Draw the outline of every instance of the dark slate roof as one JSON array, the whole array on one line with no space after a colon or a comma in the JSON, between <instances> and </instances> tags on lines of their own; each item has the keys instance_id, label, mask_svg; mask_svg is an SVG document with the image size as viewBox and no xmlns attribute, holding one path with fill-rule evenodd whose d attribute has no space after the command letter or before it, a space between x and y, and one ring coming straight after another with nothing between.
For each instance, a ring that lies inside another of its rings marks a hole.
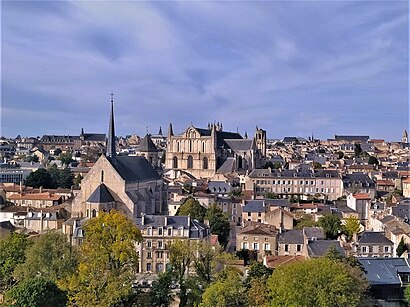
<instances>
[{"instance_id":1,"label":"dark slate roof","mask_svg":"<svg viewBox=\"0 0 410 307\"><path fill-rule=\"evenodd\" d=\"M89 197L87 200L87 202L94 203L103 203L114 202L115 200L111 193L108 189L105 184L101 183L94 191Z\"/></svg>"},{"instance_id":2,"label":"dark slate roof","mask_svg":"<svg viewBox=\"0 0 410 307\"><path fill-rule=\"evenodd\" d=\"M344 256L345 256L345 252L338 241L336 240L312 240L308 242L308 253L310 257L321 257L325 255L332 246L334 246L339 253Z\"/></svg>"},{"instance_id":3,"label":"dark slate roof","mask_svg":"<svg viewBox=\"0 0 410 307\"><path fill-rule=\"evenodd\" d=\"M107 158L111 164L123 179L127 182L140 182L144 181L157 180L160 178L158 174L152 166L144 157L140 156L118 156L114 157L107 157Z\"/></svg>"},{"instance_id":4,"label":"dark slate roof","mask_svg":"<svg viewBox=\"0 0 410 307\"><path fill-rule=\"evenodd\" d=\"M271 169L273 170L265 169L254 169L249 175L249 177L254 178L258 177L275 178L333 178L340 178L339 173L335 170L318 170L314 172L310 170L283 170Z\"/></svg>"},{"instance_id":5,"label":"dark slate roof","mask_svg":"<svg viewBox=\"0 0 410 307\"><path fill-rule=\"evenodd\" d=\"M301 230L288 230L290 231L286 231L279 234L278 239L278 243L283 244L304 244L304 240L303 231Z\"/></svg>"},{"instance_id":6,"label":"dark slate roof","mask_svg":"<svg viewBox=\"0 0 410 307\"><path fill-rule=\"evenodd\" d=\"M210 181L208 184L208 188L211 193L227 193L231 192L232 188L232 187L229 183L217 181Z\"/></svg>"},{"instance_id":7,"label":"dark slate roof","mask_svg":"<svg viewBox=\"0 0 410 307\"><path fill-rule=\"evenodd\" d=\"M375 257L369 258L358 258L358 260L363 267L365 271L365 275L371 286L372 285L397 285L401 286L401 281L398 275L400 273L410 273L410 269L405 259L403 258L387 258Z\"/></svg>"},{"instance_id":8,"label":"dark slate roof","mask_svg":"<svg viewBox=\"0 0 410 307\"><path fill-rule=\"evenodd\" d=\"M348 174L344 175L342 180L343 180L344 187L348 187L353 186L356 184L360 185L364 187L374 188L375 187L375 183L367 174L363 173L351 173L353 174Z\"/></svg>"},{"instance_id":9,"label":"dark slate roof","mask_svg":"<svg viewBox=\"0 0 410 307\"><path fill-rule=\"evenodd\" d=\"M335 140L342 140L350 142L357 141L363 142L367 142L369 140L369 136L357 136L351 135L353 136L339 135L335 135Z\"/></svg>"},{"instance_id":10,"label":"dark slate roof","mask_svg":"<svg viewBox=\"0 0 410 307\"><path fill-rule=\"evenodd\" d=\"M157 152L158 150L154 143L153 142L149 134L147 134L141 141L139 145L138 150L141 152Z\"/></svg>"},{"instance_id":11,"label":"dark slate roof","mask_svg":"<svg viewBox=\"0 0 410 307\"><path fill-rule=\"evenodd\" d=\"M358 244L386 244L393 245L393 242L386 238L383 233L379 232L372 232L368 231L370 232L363 232L358 242L360 243Z\"/></svg>"},{"instance_id":12,"label":"dark slate roof","mask_svg":"<svg viewBox=\"0 0 410 307\"><path fill-rule=\"evenodd\" d=\"M220 174L229 174L234 172L235 170L235 166L236 162L235 158L231 157L228 157L226 161L218 168L217 173Z\"/></svg>"},{"instance_id":13,"label":"dark slate roof","mask_svg":"<svg viewBox=\"0 0 410 307\"><path fill-rule=\"evenodd\" d=\"M303 230L304 235L309 239L315 238L318 239L323 239L325 238L325 234L323 229L319 227L304 227Z\"/></svg>"},{"instance_id":14,"label":"dark slate roof","mask_svg":"<svg viewBox=\"0 0 410 307\"><path fill-rule=\"evenodd\" d=\"M224 141L229 147L231 149L235 152L243 154L243 152L248 151L250 150L252 146L253 140L247 139L228 139Z\"/></svg>"},{"instance_id":15,"label":"dark slate roof","mask_svg":"<svg viewBox=\"0 0 410 307\"><path fill-rule=\"evenodd\" d=\"M263 200L248 200L242 210L244 212L265 212L265 205Z\"/></svg>"},{"instance_id":16,"label":"dark slate roof","mask_svg":"<svg viewBox=\"0 0 410 307\"><path fill-rule=\"evenodd\" d=\"M298 138L296 137L284 137L283 140L284 143L291 143L298 142Z\"/></svg>"},{"instance_id":17,"label":"dark slate roof","mask_svg":"<svg viewBox=\"0 0 410 307\"><path fill-rule=\"evenodd\" d=\"M400 203L393 207L392 208L392 215L399 217L403 219L410 219L410 203Z\"/></svg>"},{"instance_id":18,"label":"dark slate roof","mask_svg":"<svg viewBox=\"0 0 410 307\"><path fill-rule=\"evenodd\" d=\"M105 142L106 138L106 134L87 133L86 133L84 135L83 133L84 140L87 141L101 142Z\"/></svg>"},{"instance_id":19,"label":"dark slate roof","mask_svg":"<svg viewBox=\"0 0 410 307\"><path fill-rule=\"evenodd\" d=\"M290 207L290 203L288 199L264 199L266 205L268 205L274 207L282 207L282 208L286 207Z\"/></svg>"},{"instance_id":20,"label":"dark slate roof","mask_svg":"<svg viewBox=\"0 0 410 307\"><path fill-rule=\"evenodd\" d=\"M223 131L216 131L217 145L218 148L223 148L221 147L229 148L228 144L224 140L231 139L243 139L241 135L238 133ZM211 136L211 131L210 129L206 129L195 127L194 127L200 134L202 136Z\"/></svg>"}]
</instances>

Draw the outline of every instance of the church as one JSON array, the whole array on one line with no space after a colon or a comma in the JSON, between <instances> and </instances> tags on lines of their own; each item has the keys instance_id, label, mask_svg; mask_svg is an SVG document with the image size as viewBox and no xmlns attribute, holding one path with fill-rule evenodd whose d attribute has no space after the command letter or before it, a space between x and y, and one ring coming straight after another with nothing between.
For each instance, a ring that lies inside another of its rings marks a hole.
<instances>
[{"instance_id":1,"label":"church","mask_svg":"<svg viewBox=\"0 0 410 307\"><path fill-rule=\"evenodd\" d=\"M266 153L266 131L257 127L254 139L244 138L238 133L223 131L223 126L221 122L215 124L209 124L207 129L200 128L190 125L181 135L174 135L172 124L169 126L165 164L166 169L182 170L187 172L197 178L211 178L216 173L226 174L231 173L244 173L249 170L263 166Z\"/></svg>"},{"instance_id":2,"label":"church","mask_svg":"<svg viewBox=\"0 0 410 307\"><path fill-rule=\"evenodd\" d=\"M74 197L72 205L72 217L82 217L91 218L97 216L100 211L107 211L115 209L125 213L130 218L134 218L141 217L141 214L167 214L167 206L166 188L162 179L147 159L142 156L117 156L115 142L114 112L113 101L111 97L111 111L109 125L109 131L107 141L107 150L106 155L102 155L81 182L81 191Z\"/></svg>"}]
</instances>

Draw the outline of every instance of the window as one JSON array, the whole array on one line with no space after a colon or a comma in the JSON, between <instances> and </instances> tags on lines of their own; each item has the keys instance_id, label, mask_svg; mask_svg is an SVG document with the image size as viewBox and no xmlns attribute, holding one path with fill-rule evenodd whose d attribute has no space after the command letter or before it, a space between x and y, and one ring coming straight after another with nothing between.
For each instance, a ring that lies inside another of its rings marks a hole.
<instances>
[{"instance_id":1,"label":"window","mask_svg":"<svg viewBox=\"0 0 410 307\"><path fill-rule=\"evenodd\" d=\"M105 182L104 181L104 172L105 171L101 170L101 183Z\"/></svg>"},{"instance_id":2,"label":"window","mask_svg":"<svg viewBox=\"0 0 410 307\"><path fill-rule=\"evenodd\" d=\"M156 272L163 272L163 269L164 267L162 263L157 263L156 266Z\"/></svg>"},{"instance_id":3,"label":"window","mask_svg":"<svg viewBox=\"0 0 410 307\"><path fill-rule=\"evenodd\" d=\"M261 212L258 212L258 217L261 217Z\"/></svg>"},{"instance_id":4,"label":"window","mask_svg":"<svg viewBox=\"0 0 410 307\"><path fill-rule=\"evenodd\" d=\"M158 251L157 254L157 258L162 259L163 257L163 252L162 251Z\"/></svg>"},{"instance_id":5,"label":"window","mask_svg":"<svg viewBox=\"0 0 410 307\"><path fill-rule=\"evenodd\" d=\"M209 158L205 157L203 159L203 169L208 169L208 159Z\"/></svg>"},{"instance_id":6,"label":"window","mask_svg":"<svg viewBox=\"0 0 410 307\"><path fill-rule=\"evenodd\" d=\"M152 259L152 252L147 252L147 259Z\"/></svg>"},{"instance_id":7,"label":"window","mask_svg":"<svg viewBox=\"0 0 410 307\"><path fill-rule=\"evenodd\" d=\"M192 169L193 167L193 158L190 154L190 156L188 156L187 163L187 167L188 169Z\"/></svg>"},{"instance_id":8,"label":"window","mask_svg":"<svg viewBox=\"0 0 410 307\"><path fill-rule=\"evenodd\" d=\"M162 227L158 227L158 235L162 236L163 234L163 228Z\"/></svg>"},{"instance_id":9,"label":"window","mask_svg":"<svg viewBox=\"0 0 410 307\"><path fill-rule=\"evenodd\" d=\"M147 229L147 235L150 236L152 235L152 229L153 228L149 227Z\"/></svg>"},{"instance_id":10,"label":"window","mask_svg":"<svg viewBox=\"0 0 410 307\"><path fill-rule=\"evenodd\" d=\"M169 227L167 231L168 236L172 236L172 227Z\"/></svg>"},{"instance_id":11,"label":"window","mask_svg":"<svg viewBox=\"0 0 410 307\"><path fill-rule=\"evenodd\" d=\"M247 236L243 236L243 240L247 240L248 239Z\"/></svg>"},{"instance_id":12,"label":"window","mask_svg":"<svg viewBox=\"0 0 410 307\"><path fill-rule=\"evenodd\" d=\"M384 246L384 251L385 253L389 253L390 251L390 247L388 246Z\"/></svg>"},{"instance_id":13,"label":"window","mask_svg":"<svg viewBox=\"0 0 410 307\"><path fill-rule=\"evenodd\" d=\"M178 231L179 229L179 236L183 236L183 227L179 227Z\"/></svg>"},{"instance_id":14,"label":"window","mask_svg":"<svg viewBox=\"0 0 410 307\"><path fill-rule=\"evenodd\" d=\"M243 249L247 250L248 248L248 242L244 242L242 243Z\"/></svg>"},{"instance_id":15,"label":"window","mask_svg":"<svg viewBox=\"0 0 410 307\"><path fill-rule=\"evenodd\" d=\"M158 242L158 248L163 248L163 241L161 240L159 241Z\"/></svg>"},{"instance_id":16,"label":"window","mask_svg":"<svg viewBox=\"0 0 410 307\"><path fill-rule=\"evenodd\" d=\"M259 250L259 243L253 243L253 250Z\"/></svg>"},{"instance_id":17,"label":"window","mask_svg":"<svg viewBox=\"0 0 410 307\"><path fill-rule=\"evenodd\" d=\"M94 208L92 211L92 217L96 217L97 213L96 215L96 211Z\"/></svg>"},{"instance_id":18,"label":"window","mask_svg":"<svg viewBox=\"0 0 410 307\"><path fill-rule=\"evenodd\" d=\"M367 246L363 246L361 247L362 253L367 253Z\"/></svg>"},{"instance_id":19,"label":"window","mask_svg":"<svg viewBox=\"0 0 410 307\"><path fill-rule=\"evenodd\" d=\"M153 241L149 240L147 242L147 248L151 248L152 246L152 242Z\"/></svg>"},{"instance_id":20,"label":"window","mask_svg":"<svg viewBox=\"0 0 410 307\"><path fill-rule=\"evenodd\" d=\"M264 250L266 251L270 250L270 244L269 243L265 243L264 246Z\"/></svg>"},{"instance_id":21,"label":"window","mask_svg":"<svg viewBox=\"0 0 410 307\"><path fill-rule=\"evenodd\" d=\"M301 250L301 246L299 243L297 246L297 252L300 252Z\"/></svg>"},{"instance_id":22,"label":"window","mask_svg":"<svg viewBox=\"0 0 410 307\"><path fill-rule=\"evenodd\" d=\"M147 271L151 271L151 263L147 263Z\"/></svg>"},{"instance_id":23,"label":"window","mask_svg":"<svg viewBox=\"0 0 410 307\"><path fill-rule=\"evenodd\" d=\"M285 252L288 252L289 251L289 247L288 244L285 244L284 247Z\"/></svg>"},{"instance_id":24,"label":"window","mask_svg":"<svg viewBox=\"0 0 410 307\"><path fill-rule=\"evenodd\" d=\"M173 158L173 167L174 169L178 168L178 159L175 155Z\"/></svg>"},{"instance_id":25,"label":"window","mask_svg":"<svg viewBox=\"0 0 410 307\"><path fill-rule=\"evenodd\" d=\"M249 212L247 214L249 218L251 216L251 212Z\"/></svg>"}]
</instances>

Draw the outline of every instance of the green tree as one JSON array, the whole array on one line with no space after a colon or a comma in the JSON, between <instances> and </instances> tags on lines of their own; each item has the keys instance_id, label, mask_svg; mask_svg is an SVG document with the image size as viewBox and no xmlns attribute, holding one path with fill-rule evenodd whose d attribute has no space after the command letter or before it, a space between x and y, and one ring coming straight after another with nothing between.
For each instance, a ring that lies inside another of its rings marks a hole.
<instances>
[{"instance_id":1,"label":"green tree","mask_svg":"<svg viewBox=\"0 0 410 307\"><path fill-rule=\"evenodd\" d=\"M30 173L27 178L26 177L25 184L26 186L30 186L36 188L42 187L45 188L54 188L55 184L51 176L46 169L41 168L31 173Z\"/></svg>"},{"instance_id":2,"label":"green tree","mask_svg":"<svg viewBox=\"0 0 410 307\"><path fill-rule=\"evenodd\" d=\"M59 170L59 177L57 182L57 186L60 188L64 188L68 189L72 187L73 183L74 176L70 169L68 167L61 170Z\"/></svg>"},{"instance_id":3,"label":"green tree","mask_svg":"<svg viewBox=\"0 0 410 307\"><path fill-rule=\"evenodd\" d=\"M398 257L402 257L401 256L405 251L407 251L407 246L404 240L404 237L401 237L401 239L397 247L396 252Z\"/></svg>"},{"instance_id":4,"label":"green tree","mask_svg":"<svg viewBox=\"0 0 410 307\"><path fill-rule=\"evenodd\" d=\"M205 291L202 296L202 301L198 307L241 307L247 306L246 290L241 280L240 276L237 272L230 269L225 269L224 272L219 279L212 283Z\"/></svg>"},{"instance_id":5,"label":"green tree","mask_svg":"<svg viewBox=\"0 0 410 307\"><path fill-rule=\"evenodd\" d=\"M208 208L205 217L209 222L211 234L217 234L219 243L224 247L225 247L229 240L230 232L230 224L229 217L225 214L223 212L215 203Z\"/></svg>"},{"instance_id":6,"label":"green tree","mask_svg":"<svg viewBox=\"0 0 410 307\"><path fill-rule=\"evenodd\" d=\"M16 267L16 266L25 262L25 252L32 242L28 240L26 236L21 234L13 233L7 237L0 240L0 291L10 288L14 283L15 281L12 274Z\"/></svg>"},{"instance_id":7,"label":"green tree","mask_svg":"<svg viewBox=\"0 0 410 307\"><path fill-rule=\"evenodd\" d=\"M249 285L251 281L251 280L255 279L259 281L266 281L271 275L273 271L274 270L267 267L262 263L258 261L255 261L249 266L247 276L245 280L245 285Z\"/></svg>"},{"instance_id":8,"label":"green tree","mask_svg":"<svg viewBox=\"0 0 410 307\"><path fill-rule=\"evenodd\" d=\"M62 152L63 151L59 148L58 148L54 150L54 154L55 156L59 156Z\"/></svg>"},{"instance_id":9,"label":"green tree","mask_svg":"<svg viewBox=\"0 0 410 307\"><path fill-rule=\"evenodd\" d=\"M85 234L85 240L81 247L81 253L77 272L69 279L69 294L72 302L80 306L107 306L115 303L130 295L131 287L138 265L138 256L134 245L142 240L141 232L123 213L113 210L108 213L100 212L98 217L90 219L83 227Z\"/></svg>"},{"instance_id":10,"label":"green tree","mask_svg":"<svg viewBox=\"0 0 410 307\"><path fill-rule=\"evenodd\" d=\"M77 262L76 255L72 250L71 245L68 243L66 235L56 231L50 231L39 236L31 246L25 251L25 262L18 265L13 274L17 280L27 280L37 276L41 276L56 283L71 276L77 270Z\"/></svg>"},{"instance_id":11,"label":"green tree","mask_svg":"<svg viewBox=\"0 0 410 307\"><path fill-rule=\"evenodd\" d=\"M368 164L371 165L379 165L379 162L377 158L373 156L370 156L368 160Z\"/></svg>"},{"instance_id":12,"label":"green tree","mask_svg":"<svg viewBox=\"0 0 410 307\"><path fill-rule=\"evenodd\" d=\"M62 307L66 306L67 300L67 296L65 292L58 288L55 283L42 277L35 277L21 282L9 290L5 293L6 303L11 306L22 307Z\"/></svg>"},{"instance_id":13,"label":"green tree","mask_svg":"<svg viewBox=\"0 0 410 307\"><path fill-rule=\"evenodd\" d=\"M299 218L295 219L295 227L293 228L300 230L304 228L305 227L316 227L317 225L317 224L314 220L313 216L310 214L302 214Z\"/></svg>"},{"instance_id":14,"label":"green tree","mask_svg":"<svg viewBox=\"0 0 410 307\"><path fill-rule=\"evenodd\" d=\"M73 163L72 154L73 153L67 152L65 153L61 153L58 158L61 161L62 165L68 166L72 161Z\"/></svg>"},{"instance_id":15,"label":"green tree","mask_svg":"<svg viewBox=\"0 0 410 307\"><path fill-rule=\"evenodd\" d=\"M176 215L181 216L189 216L194 219L196 219L201 222L203 222L206 212L206 208L201 205L198 200L195 199L191 197L188 197L184 202L178 209L176 213Z\"/></svg>"},{"instance_id":16,"label":"green tree","mask_svg":"<svg viewBox=\"0 0 410 307\"><path fill-rule=\"evenodd\" d=\"M84 177L80 174L79 174L74 178L73 182L76 187L80 187L81 182Z\"/></svg>"},{"instance_id":17,"label":"green tree","mask_svg":"<svg viewBox=\"0 0 410 307\"><path fill-rule=\"evenodd\" d=\"M345 231L348 236L349 240L352 239L353 235L358 233L360 230L360 221L356 218L351 216L347 218L345 223L343 227Z\"/></svg>"},{"instance_id":18,"label":"green tree","mask_svg":"<svg viewBox=\"0 0 410 307\"><path fill-rule=\"evenodd\" d=\"M279 267L273 273L269 279L268 283L270 302L270 306L315 306L319 307L336 306L365 306L367 301L366 292L368 285L360 269L347 266L340 262L325 258L316 258Z\"/></svg>"},{"instance_id":19,"label":"green tree","mask_svg":"<svg viewBox=\"0 0 410 307\"><path fill-rule=\"evenodd\" d=\"M318 162L314 161L313 163L312 161L312 166L314 170L318 169L322 169L323 168L321 164Z\"/></svg>"},{"instance_id":20,"label":"green tree","mask_svg":"<svg viewBox=\"0 0 410 307\"><path fill-rule=\"evenodd\" d=\"M193 266L200 281L207 286L211 283L212 280L216 273L218 266L226 263L226 260L220 250L215 249L212 245L207 242L200 242L194 245L196 257L193 258Z\"/></svg>"},{"instance_id":21,"label":"green tree","mask_svg":"<svg viewBox=\"0 0 410 307\"><path fill-rule=\"evenodd\" d=\"M279 198L278 194L271 192L266 192L265 194L265 198L270 199L277 199Z\"/></svg>"},{"instance_id":22,"label":"green tree","mask_svg":"<svg viewBox=\"0 0 410 307\"><path fill-rule=\"evenodd\" d=\"M355 157L360 157L361 152L362 154L362 149L360 143L355 143L354 146L355 146L354 151Z\"/></svg>"},{"instance_id":23,"label":"green tree","mask_svg":"<svg viewBox=\"0 0 410 307\"><path fill-rule=\"evenodd\" d=\"M260 262L256 261L249 266L247 277L244 282L245 287L247 288L248 306L256 307L261 306L267 306L268 302L268 297L269 293L267 285L267 280L272 275L273 269L268 268Z\"/></svg>"},{"instance_id":24,"label":"green tree","mask_svg":"<svg viewBox=\"0 0 410 307\"><path fill-rule=\"evenodd\" d=\"M336 239L338 236L341 229L341 221L339 217L335 215L331 214L321 216L318 221L318 226L322 227L324 230L327 239Z\"/></svg>"},{"instance_id":25,"label":"green tree","mask_svg":"<svg viewBox=\"0 0 410 307\"><path fill-rule=\"evenodd\" d=\"M158 307L168 307L171 303L173 301L171 288L173 284L173 274L172 270L168 270L164 273L160 273L157 280L153 282L152 287L149 293L150 299L150 305Z\"/></svg>"},{"instance_id":26,"label":"green tree","mask_svg":"<svg viewBox=\"0 0 410 307\"><path fill-rule=\"evenodd\" d=\"M338 154L338 158L341 159L344 157L344 153L341 151L339 151Z\"/></svg>"}]
</instances>

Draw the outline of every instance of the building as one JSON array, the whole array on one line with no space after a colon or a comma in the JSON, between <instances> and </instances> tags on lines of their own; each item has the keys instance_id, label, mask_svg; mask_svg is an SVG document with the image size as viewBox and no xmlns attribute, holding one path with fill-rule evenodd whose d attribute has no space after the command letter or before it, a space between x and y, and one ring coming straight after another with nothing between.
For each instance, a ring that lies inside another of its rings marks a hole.
<instances>
[{"instance_id":1,"label":"building","mask_svg":"<svg viewBox=\"0 0 410 307\"><path fill-rule=\"evenodd\" d=\"M343 175L343 181L344 195L354 194L359 193L365 193L370 195L371 199L374 199L376 192L376 185L374 181L366 174L358 172L350 174Z\"/></svg>"},{"instance_id":2,"label":"building","mask_svg":"<svg viewBox=\"0 0 410 307\"><path fill-rule=\"evenodd\" d=\"M63 196L55 194L48 192L42 192L38 193L31 193L27 194L23 193L19 194L14 194L9 197L8 200L18 206L29 206L35 208L45 208L55 206L61 204L63 201Z\"/></svg>"},{"instance_id":3,"label":"building","mask_svg":"<svg viewBox=\"0 0 410 307\"><path fill-rule=\"evenodd\" d=\"M160 165L159 157L158 153L159 151L156 146L152 140L150 135L146 134L142 140L140 141L139 145L136 150L136 155L145 157L148 161L154 168L158 168Z\"/></svg>"},{"instance_id":4,"label":"building","mask_svg":"<svg viewBox=\"0 0 410 307\"><path fill-rule=\"evenodd\" d=\"M74 199L72 205L72 217L93 217L97 216L99 211L107 211L115 209L124 213L130 218L134 218L139 217L143 214L166 214L168 209L167 206L166 187L162 179L151 165L144 157L138 156L117 156L115 144L114 113L113 102L111 99L111 111L108 136L107 155L102 155L85 176L81 184L81 189Z\"/></svg>"},{"instance_id":5,"label":"building","mask_svg":"<svg viewBox=\"0 0 410 307\"><path fill-rule=\"evenodd\" d=\"M349 194L346 200L347 200L347 206L349 207L358 213L358 217L363 224L366 225L367 221L369 218L370 209L371 205L371 196L368 194L362 193L358 193L356 194Z\"/></svg>"},{"instance_id":6,"label":"building","mask_svg":"<svg viewBox=\"0 0 410 307\"><path fill-rule=\"evenodd\" d=\"M259 223L252 223L252 222L236 233L236 250L248 250L252 251L257 254L258 261L262 261L264 256L269 255L276 255L276 250L278 230L273 226L265 224Z\"/></svg>"},{"instance_id":7,"label":"building","mask_svg":"<svg viewBox=\"0 0 410 307\"><path fill-rule=\"evenodd\" d=\"M379 232L372 232L366 231L368 232L363 232L353 250L353 254L357 257L393 257L394 253L393 246L393 242L386 238L383 233Z\"/></svg>"},{"instance_id":8,"label":"building","mask_svg":"<svg viewBox=\"0 0 410 307\"><path fill-rule=\"evenodd\" d=\"M249 175L245 177L245 190L252 191L254 192L255 196L264 196L268 193L273 193L283 198L287 198L291 196L296 196L301 197L310 195L313 196L320 196L321 195L329 200L335 200L343 195L343 190L341 177L337 171L331 170L299 170L301 169L291 170L263 169L254 169Z\"/></svg>"},{"instance_id":9,"label":"building","mask_svg":"<svg viewBox=\"0 0 410 307\"><path fill-rule=\"evenodd\" d=\"M176 239L188 240L193 243L196 242L209 241L210 235L210 230L208 226L204 224L192 219L188 216L166 216L144 215L135 219L135 223L142 233L143 241L138 244L137 248L139 255L139 273L161 273L165 271L170 260L170 255L169 248L171 243Z\"/></svg>"},{"instance_id":10,"label":"building","mask_svg":"<svg viewBox=\"0 0 410 307\"><path fill-rule=\"evenodd\" d=\"M266 152L266 134L263 130L257 129L256 134L256 138L252 140L245 139L238 133L223 131L223 125L219 124L209 124L207 129L199 128L191 125L181 135L174 135L172 125L170 124L167 141L167 147L165 163L165 168L170 169L180 169L188 172L197 178L210 178L217 172L221 173L244 172L260 166L263 161L262 157L264 152Z\"/></svg>"}]
</instances>

